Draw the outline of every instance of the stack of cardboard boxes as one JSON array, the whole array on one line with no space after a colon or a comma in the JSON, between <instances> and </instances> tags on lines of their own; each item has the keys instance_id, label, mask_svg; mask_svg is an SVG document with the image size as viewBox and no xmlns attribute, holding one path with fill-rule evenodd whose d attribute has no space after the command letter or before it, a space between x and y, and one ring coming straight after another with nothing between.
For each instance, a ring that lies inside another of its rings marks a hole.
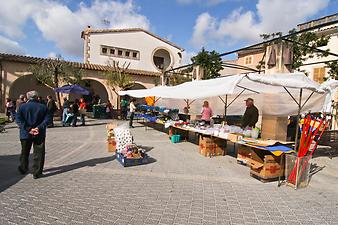
<instances>
[{"instance_id":1,"label":"stack of cardboard boxes","mask_svg":"<svg viewBox=\"0 0 338 225\"><path fill-rule=\"evenodd\" d=\"M206 136L200 135L199 142L199 150L200 154L207 157L208 155L209 157L214 156L225 155L226 149L226 144L223 140L212 138Z\"/></svg>"},{"instance_id":2,"label":"stack of cardboard boxes","mask_svg":"<svg viewBox=\"0 0 338 225\"><path fill-rule=\"evenodd\" d=\"M107 146L108 152L115 152L116 150L116 144L114 132L114 128L118 127L117 126L116 124L108 124L106 125L107 131Z\"/></svg>"},{"instance_id":3,"label":"stack of cardboard boxes","mask_svg":"<svg viewBox=\"0 0 338 225\"><path fill-rule=\"evenodd\" d=\"M253 147L243 145L239 145L238 148L237 161L241 163L250 167L250 174L262 180L274 179L284 175L284 164L285 163L281 164L281 156L276 156L268 151L256 149Z\"/></svg>"}]
</instances>

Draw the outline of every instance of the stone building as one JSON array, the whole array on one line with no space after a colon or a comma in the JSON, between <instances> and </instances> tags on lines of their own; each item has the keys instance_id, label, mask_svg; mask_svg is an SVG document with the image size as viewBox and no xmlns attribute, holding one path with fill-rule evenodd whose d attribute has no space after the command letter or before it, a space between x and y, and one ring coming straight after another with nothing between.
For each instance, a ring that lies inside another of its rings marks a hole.
<instances>
[{"instance_id":1,"label":"stone building","mask_svg":"<svg viewBox=\"0 0 338 225\"><path fill-rule=\"evenodd\" d=\"M119 63L119 65L128 65L130 66L127 68L155 72L161 72L169 68L174 68L180 66L184 49L171 42L156 35L148 31L139 28L123 29L99 29L95 30L89 27L82 32L81 36L84 40L84 63L102 64L103 65L110 64L114 61Z\"/></svg>"},{"instance_id":2,"label":"stone building","mask_svg":"<svg viewBox=\"0 0 338 225\"><path fill-rule=\"evenodd\" d=\"M104 29L94 30L89 27L80 34L84 41L84 62L66 62L71 65L83 69L83 79L85 82L85 87L90 90L92 94L99 95L103 103L109 101L116 107L118 103L118 99L116 94L106 81L103 72L113 69L113 65L123 68L128 68L124 71L130 75L135 84L132 89L137 89L150 88L161 83L161 76L164 70L174 67L180 66L184 49L171 42L145 30L137 28L127 29ZM31 90L38 90L41 96L51 95L54 96L54 91L50 88L36 81L29 71L30 66L51 59L0 53L0 95L1 111L4 111L4 103L6 98L17 99L19 95ZM70 95L70 99L77 97Z\"/></svg>"},{"instance_id":3,"label":"stone building","mask_svg":"<svg viewBox=\"0 0 338 225\"><path fill-rule=\"evenodd\" d=\"M0 53L0 89L1 109L2 113L4 110L4 103L6 98L17 99L19 95L31 90L37 90L40 94L42 96L50 95L55 96L54 90L38 82L29 71L30 66L50 59L34 57ZM100 96L103 102L110 100L112 104L116 106L117 102L117 97L112 88L107 84L103 72L113 69L111 67L104 65L74 62L66 62L71 65L83 69L83 79L86 84L86 88L92 92ZM161 73L134 69L128 69L127 72L135 82L134 89L150 88L154 86L154 84L160 80Z\"/></svg>"}]
</instances>

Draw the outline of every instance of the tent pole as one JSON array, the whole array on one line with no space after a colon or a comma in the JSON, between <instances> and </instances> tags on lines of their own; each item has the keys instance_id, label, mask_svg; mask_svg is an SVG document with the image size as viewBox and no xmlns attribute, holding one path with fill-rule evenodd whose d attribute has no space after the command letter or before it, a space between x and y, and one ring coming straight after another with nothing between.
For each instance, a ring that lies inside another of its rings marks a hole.
<instances>
[{"instance_id":1,"label":"tent pole","mask_svg":"<svg viewBox=\"0 0 338 225\"><path fill-rule=\"evenodd\" d=\"M228 103L227 105L228 101L228 95L225 95L225 101L224 116L225 123L227 120L226 119L227 115L227 111Z\"/></svg>"},{"instance_id":2,"label":"tent pole","mask_svg":"<svg viewBox=\"0 0 338 225\"><path fill-rule=\"evenodd\" d=\"M298 106L298 112L297 119L296 128L295 143L294 149L297 153L297 145L299 144L298 142L299 130L298 125L299 127L300 114L302 107L301 100L302 102L302 94L303 90L301 87L300 92Z\"/></svg>"}]
</instances>

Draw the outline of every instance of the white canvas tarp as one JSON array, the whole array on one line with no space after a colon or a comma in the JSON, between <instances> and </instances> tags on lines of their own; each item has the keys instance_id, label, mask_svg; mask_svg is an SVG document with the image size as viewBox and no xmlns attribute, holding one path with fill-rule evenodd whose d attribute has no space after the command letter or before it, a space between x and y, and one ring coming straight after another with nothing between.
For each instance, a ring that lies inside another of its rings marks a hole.
<instances>
[{"instance_id":1,"label":"white canvas tarp","mask_svg":"<svg viewBox=\"0 0 338 225\"><path fill-rule=\"evenodd\" d=\"M243 94L236 100L237 104L235 103L230 106L227 111L228 115L236 115L243 114L244 107L243 98L251 97L255 99L255 105L257 105L261 114L270 115L292 115L297 114L298 106L294 100L290 96L287 92L288 90L298 102L300 89L304 90L302 100L303 104L311 94L311 97L302 110L302 112L315 111L321 111L328 104L327 99L330 99L332 91L338 85L334 82L328 83L321 85L315 82L302 73L287 74L277 74L267 75L253 74L243 75L243 74L224 77L214 79L188 82L175 86L165 86L155 87L151 89L124 91L119 92L120 95L128 95L139 98L149 96L162 97L158 104L170 107L178 107L182 110L186 103L183 101L178 101L173 99L185 99L196 100L191 107L193 113L199 113L203 100L208 100L214 110L215 114L224 114L224 103L216 96L228 97L228 103L232 101L239 93ZM197 105L196 112L193 108Z\"/></svg>"}]
</instances>

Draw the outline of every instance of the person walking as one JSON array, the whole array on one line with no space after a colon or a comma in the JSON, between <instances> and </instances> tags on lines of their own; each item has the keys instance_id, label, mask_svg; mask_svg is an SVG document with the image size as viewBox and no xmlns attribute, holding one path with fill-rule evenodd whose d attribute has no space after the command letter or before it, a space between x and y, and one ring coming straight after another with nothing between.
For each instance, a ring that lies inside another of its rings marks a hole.
<instances>
[{"instance_id":1,"label":"person walking","mask_svg":"<svg viewBox=\"0 0 338 225\"><path fill-rule=\"evenodd\" d=\"M27 93L28 102L20 106L18 110L17 117L16 121L20 129L20 137L21 147L20 164L18 169L21 174L26 174L28 171L29 160L29 156L32 145L33 145L33 178L36 179L42 177L43 170L45 157L45 148L46 128L50 118L47 110L47 106L39 103L37 99L38 95L37 91L31 91Z\"/></svg>"},{"instance_id":2,"label":"person walking","mask_svg":"<svg viewBox=\"0 0 338 225\"><path fill-rule=\"evenodd\" d=\"M5 104L6 110L6 116L8 117L8 121L13 122L14 120L14 112L15 110L13 102L10 98L7 98L6 101L6 106Z\"/></svg>"},{"instance_id":3,"label":"person walking","mask_svg":"<svg viewBox=\"0 0 338 225\"><path fill-rule=\"evenodd\" d=\"M76 127L77 125L77 118L79 114L79 101L77 98L74 103L71 106L72 111L73 115L72 127Z\"/></svg>"},{"instance_id":4,"label":"person walking","mask_svg":"<svg viewBox=\"0 0 338 225\"><path fill-rule=\"evenodd\" d=\"M134 128L133 123L134 114L136 110L136 107L134 103L135 103L135 99L133 97L130 102L129 109L130 107L130 117L129 126L130 128Z\"/></svg>"},{"instance_id":5,"label":"person walking","mask_svg":"<svg viewBox=\"0 0 338 225\"><path fill-rule=\"evenodd\" d=\"M122 98L121 103L121 119L123 120L127 120L127 112L128 112L127 108L128 106L128 102L126 98Z\"/></svg>"},{"instance_id":6,"label":"person walking","mask_svg":"<svg viewBox=\"0 0 338 225\"><path fill-rule=\"evenodd\" d=\"M62 125L65 126L67 117L68 111L70 104L67 98L65 96L64 98L63 106L62 121Z\"/></svg>"},{"instance_id":7,"label":"person walking","mask_svg":"<svg viewBox=\"0 0 338 225\"><path fill-rule=\"evenodd\" d=\"M80 100L79 107L79 111L81 118L81 126L85 126L85 117L86 107L86 103L84 99L85 98L81 98Z\"/></svg>"},{"instance_id":8,"label":"person walking","mask_svg":"<svg viewBox=\"0 0 338 225\"><path fill-rule=\"evenodd\" d=\"M57 108L57 106L54 100L51 95L48 95L47 98L47 105L48 113L50 117L50 124L49 122L48 127L54 127L54 113L56 112Z\"/></svg>"}]
</instances>

